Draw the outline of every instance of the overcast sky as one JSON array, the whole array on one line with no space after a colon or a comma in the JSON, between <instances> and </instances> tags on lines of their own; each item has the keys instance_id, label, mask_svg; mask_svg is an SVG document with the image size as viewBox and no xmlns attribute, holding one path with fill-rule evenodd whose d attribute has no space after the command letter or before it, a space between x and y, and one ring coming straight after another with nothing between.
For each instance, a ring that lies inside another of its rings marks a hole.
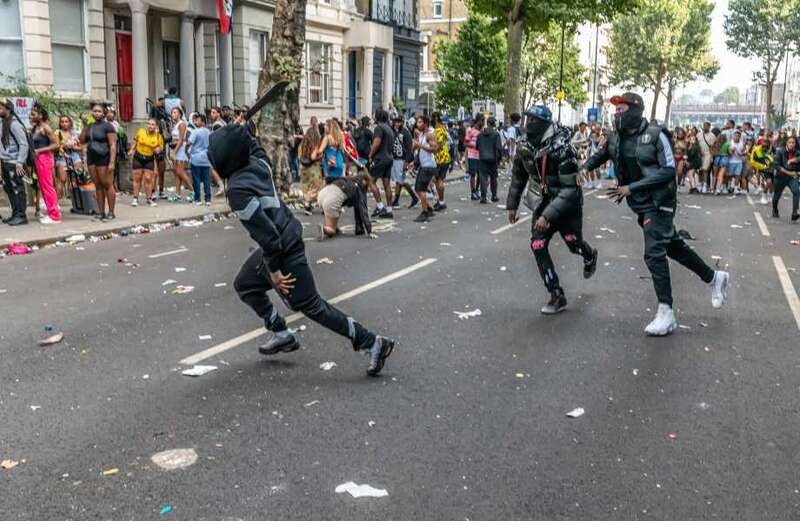
<instances>
[{"instance_id":1,"label":"overcast sky","mask_svg":"<svg viewBox=\"0 0 800 521\"><path fill-rule=\"evenodd\" d=\"M712 17L712 31L711 40L713 52L720 64L720 69L715 78L710 82L697 82L687 85L685 92L696 92L701 89L710 88L716 92L722 91L729 86L738 86L743 93L752 83L752 72L759 67L759 62L738 57L728 50L725 44L725 36L723 26L724 16L728 7L728 0L716 0L715 7Z\"/></svg>"}]
</instances>

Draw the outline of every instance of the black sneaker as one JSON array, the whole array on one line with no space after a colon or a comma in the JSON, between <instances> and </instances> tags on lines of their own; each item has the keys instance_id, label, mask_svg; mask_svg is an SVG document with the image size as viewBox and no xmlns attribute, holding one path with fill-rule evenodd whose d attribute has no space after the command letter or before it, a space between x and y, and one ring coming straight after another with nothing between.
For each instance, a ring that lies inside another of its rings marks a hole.
<instances>
[{"instance_id":1,"label":"black sneaker","mask_svg":"<svg viewBox=\"0 0 800 521\"><path fill-rule=\"evenodd\" d=\"M429 207L426 213L427 213L428 218L432 218L435 216L435 212L433 208Z\"/></svg>"},{"instance_id":2,"label":"black sneaker","mask_svg":"<svg viewBox=\"0 0 800 521\"><path fill-rule=\"evenodd\" d=\"M394 208L398 208L400 207L399 198L395 198L392 202L391 207Z\"/></svg>"},{"instance_id":3,"label":"black sneaker","mask_svg":"<svg viewBox=\"0 0 800 521\"><path fill-rule=\"evenodd\" d=\"M369 350L369 358L370 358L367 370L367 374L370 376L377 376L383 368L385 361L391 354L395 345L394 341L390 339L378 336L375 343Z\"/></svg>"},{"instance_id":4,"label":"black sneaker","mask_svg":"<svg viewBox=\"0 0 800 521\"><path fill-rule=\"evenodd\" d=\"M407 208L409 209L413 209L417 207L420 201L419 197L415 197L412 201Z\"/></svg>"},{"instance_id":5,"label":"black sneaker","mask_svg":"<svg viewBox=\"0 0 800 521\"><path fill-rule=\"evenodd\" d=\"M472 201L477 201L481 198L480 197L477 191L472 191L470 197Z\"/></svg>"},{"instance_id":6,"label":"black sneaker","mask_svg":"<svg viewBox=\"0 0 800 521\"><path fill-rule=\"evenodd\" d=\"M381 210L380 208L376 207L373 212L372 211L371 217L379 217Z\"/></svg>"},{"instance_id":7,"label":"black sneaker","mask_svg":"<svg viewBox=\"0 0 800 521\"><path fill-rule=\"evenodd\" d=\"M773 209L772 216L772 218L779 219L780 217L779 213L777 209Z\"/></svg>"},{"instance_id":8,"label":"black sneaker","mask_svg":"<svg viewBox=\"0 0 800 521\"><path fill-rule=\"evenodd\" d=\"M488 201L485 199L480 199L480 204L488 204Z\"/></svg>"},{"instance_id":9,"label":"black sneaker","mask_svg":"<svg viewBox=\"0 0 800 521\"><path fill-rule=\"evenodd\" d=\"M291 352L297 350L300 346L299 342L295 336L296 335L290 333L287 337L278 338L274 333L269 340L258 348L259 353L263 355L270 356L278 354Z\"/></svg>"},{"instance_id":10,"label":"black sneaker","mask_svg":"<svg viewBox=\"0 0 800 521\"><path fill-rule=\"evenodd\" d=\"M567 305L567 301L563 291L559 290L551 293L551 297L547 304L541 308L541 313L545 315L553 315L561 312L565 309Z\"/></svg>"},{"instance_id":11,"label":"black sneaker","mask_svg":"<svg viewBox=\"0 0 800 521\"><path fill-rule=\"evenodd\" d=\"M492 202L495 203L499 202L499 198L495 196L494 195L491 199Z\"/></svg>"},{"instance_id":12,"label":"black sneaker","mask_svg":"<svg viewBox=\"0 0 800 521\"><path fill-rule=\"evenodd\" d=\"M414 222L429 222L429 217L427 212L423 210L414 220Z\"/></svg>"},{"instance_id":13,"label":"black sneaker","mask_svg":"<svg viewBox=\"0 0 800 521\"><path fill-rule=\"evenodd\" d=\"M584 268L583 273L584 279L588 279L592 277L596 271L598 256L598 250L593 248L592 253L592 259L588 262L584 261Z\"/></svg>"},{"instance_id":14,"label":"black sneaker","mask_svg":"<svg viewBox=\"0 0 800 521\"><path fill-rule=\"evenodd\" d=\"M800 213L793 213L791 216L791 221L794 222L800 219Z\"/></svg>"},{"instance_id":15,"label":"black sneaker","mask_svg":"<svg viewBox=\"0 0 800 521\"><path fill-rule=\"evenodd\" d=\"M447 208L446 204L436 201L438 202L433 206L433 210L436 212L442 211L447 209Z\"/></svg>"}]
</instances>

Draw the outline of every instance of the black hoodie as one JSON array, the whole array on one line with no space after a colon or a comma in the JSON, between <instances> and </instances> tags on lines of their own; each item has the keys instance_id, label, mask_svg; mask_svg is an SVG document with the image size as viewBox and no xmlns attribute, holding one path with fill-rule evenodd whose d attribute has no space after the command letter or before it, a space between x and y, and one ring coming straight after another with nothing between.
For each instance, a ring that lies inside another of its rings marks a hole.
<instances>
[{"instance_id":1,"label":"black hoodie","mask_svg":"<svg viewBox=\"0 0 800 521\"><path fill-rule=\"evenodd\" d=\"M235 212L250 235L262 249L270 272L275 272L281 269L283 262L296 254L302 254L304 249L302 234L302 225L280 198L273 180L271 167L266 153L257 139L249 134L246 128L240 125L229 125L211 134L208 156L215 169L223 179L228 179L228 199L230 207Z\"/></svg>"},{"instance_id":2,"label":"black hoodie","mask_svg":"<svg viewBox=\"0 0 800 521\"><path fill-rule=\"evenodd\" d=\"M494 127L488 126L481 131L476 140L476 147L479 153L479 160L498 163L503 155L503 149L500 134L496 131Z\"/></svg>"}]
</instances>

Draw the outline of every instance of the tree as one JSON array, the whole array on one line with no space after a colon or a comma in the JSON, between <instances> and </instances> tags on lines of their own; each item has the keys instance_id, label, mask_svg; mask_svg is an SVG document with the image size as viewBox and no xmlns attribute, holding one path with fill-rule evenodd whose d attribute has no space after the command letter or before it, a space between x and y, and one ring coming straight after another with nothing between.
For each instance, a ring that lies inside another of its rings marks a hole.
<instances>
[{"instance_id":1,"label":"tree","mask_svg":"<svg viewBox=\"0 0 800 521\"><path fill-rule=\"evenodd\" d=\"M523 47L521 75L522 89L521 104L523 108L533 103L546 103L554 101L559 86L560 70L560 45L554 46L551 42L560 40L561 28L556 24L551 24L546 32L526 35ZM579 61L579 48L573 43L574 29L565 34L564 73L563 82L566 102L575 105L587 102L586 83L588 79L585 68Z\"/></svg>"},{"instance_id":2,"label":"tree","mask_svg":"<svg viewBox=\"0 0 800 521\"><path fill-rule=\"evenodd\" d=\"M604 22L616 13L633 8L639 0L516 0L468 0L469 7L477 12L484 14L495 20L496 30L506 29L507 46L508 50L505 75L504 109L506 113L520 112L520 91L522 83L522 48L525 34L545 32L553 24L578 24L584 22ZM551 43L560 48L560 39Z\"/></svg>"},{"instance_id":3,"label":"tree","mask_svg":"<svg viewBox=\"0 0 800 521\"><path fill-rule=\"evenodd\" d=\"M740 99L740 90L736 86L728 87L718 94L714 96L714 103L725 104L738 104Z\"/></svg>"},{"instance_id":4,"label":"tree","mask_svg":"<svg viewBox=\"0 0 800 521\"><path fill-rule=\"evenodd\" d=\"M276 0L270 47L259 77L258 94L262 95L278 81L287 80L291 82L284 97L276 103L269 104L261 110L258 122L259 136L273 164L273 175L278 189L285 194L289 192L291 185L291 171L288 160L288 153L295 135L299 130L299 89L302 76L305 38L305 26L306 0Z\"/></svg>"},{"instance_id":5,"label":"tree","mask_svg":"<svg viewBox=\"0 0 800 521\"><path fill-rule=\"evenodd\" d=\"M617 18L613 23L609 54L609 61L611 68L610 78L612 82L631 87L637 86L654 92L654 100L651 109L651 118L655 118L659 99L663 91L667 90L666 97L669 111L674 91L679 85L702 78L712 78L720 67L711 53L710 36L711 16L714 6L710 0L643 0L637 12Z\"/></svg>"},{"instance_id":6,"label":"tree","mask_svg":"<svg viewBox=\"0 0 800 521\"><path fill-rule=\"evenodd\" d=\"M506 46L503 36L492 30L489 19L480 15L471 15L460 28L456 41L442 41L434 48L436 58L435 67L441 78L435 89L437 100L447 108L454 109L460 106L470 107L474 99L499 99L503 91L503 77Z\"/></svg>"},{"instance_id":7,"label":"tree","mask_svg":"<svg viewBox=\"0 0 800 521\"><path fill-rule=\"evenodd\" d=\"M724 29L726 36L726 44L729 50L738 56L759 59L762 67L753 73L753 80L765 87L767 126L774 120L773 91L781 61L790 48L797 51L797 43L800 36L800 0L731 0L724 22Z\"/></svg>"}]
</instances>

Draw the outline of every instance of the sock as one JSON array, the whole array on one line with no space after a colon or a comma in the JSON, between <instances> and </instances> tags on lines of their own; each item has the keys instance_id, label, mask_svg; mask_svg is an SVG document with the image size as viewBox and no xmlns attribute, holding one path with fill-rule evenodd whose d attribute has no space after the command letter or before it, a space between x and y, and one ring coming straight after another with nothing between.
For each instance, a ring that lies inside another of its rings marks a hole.
<instances>
[{"instance_id":1,"label":"sock","mask_svg":"<svg viewBox=\"0 0 800 521\"><path fill-rule=\"evenodd\" d=\"M382 202L378 202L377 205L378 210L382 210L384 207L384 203Z\"/></svg>"}]
</instances>

